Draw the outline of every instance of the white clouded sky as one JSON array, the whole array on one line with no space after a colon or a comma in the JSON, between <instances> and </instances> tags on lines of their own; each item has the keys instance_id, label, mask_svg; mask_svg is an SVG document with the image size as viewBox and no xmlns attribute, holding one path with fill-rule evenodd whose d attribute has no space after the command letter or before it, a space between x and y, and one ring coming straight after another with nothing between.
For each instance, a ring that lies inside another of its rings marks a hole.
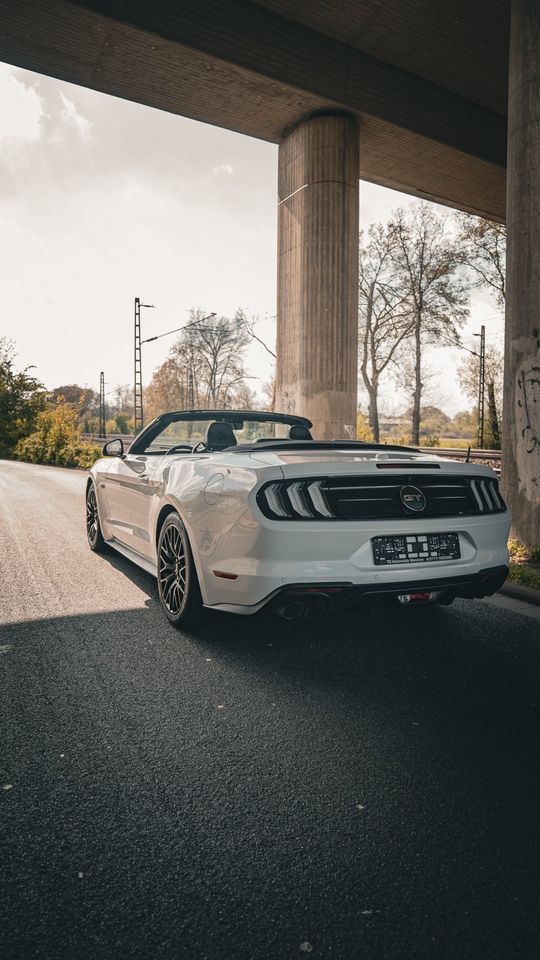
<instances>
[{"instance_id":1,"label":"white clouded sky","mask_svg":"<svg viewBox=\"0 0 540 960\"><path fill-rule=\"evenodd\" d=\"M184 323L192 306L230 316L239 307L263 317L258 334L272 344L275 320L277 147L266 143L0 64L0 256L2 283L0 306L0 333L15 339L20 364L37 364L37 374L48 387L72 381L97 388L101 368L110 387L132 381L132 324L134 296L155 304L157 309L143 312L143 337L158 334ZM361 226L386 217L394 207L415 201L393 191L361 183ZM450 412L465 406L453 376L459 353L449 348L432 352L430 365L443 373L437 395ZM490 299L476 296L468 334L486 320L490 342L500 343L501 319ZM166 355L172 340L165 339L143 347L145 381ZM263 380L269 379L268 355L255 344L250 352L251 371ZM392 410L395 391L389 388L386 407Z\"/></svg>"}]
</instances>

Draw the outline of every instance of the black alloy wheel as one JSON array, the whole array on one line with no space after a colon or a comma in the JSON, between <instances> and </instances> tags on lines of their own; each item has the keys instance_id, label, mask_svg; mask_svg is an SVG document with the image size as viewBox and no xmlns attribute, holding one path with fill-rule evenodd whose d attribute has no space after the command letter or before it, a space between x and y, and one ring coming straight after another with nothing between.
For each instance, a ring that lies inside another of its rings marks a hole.
<instances>
[{"instance_id":1,"label":"black alloy wheel","mask_svg":"<svg viewBox=\"0 0 540 960\"><path fill-rule=\"evenodd\" d=\"M170 513L166 518L160 533L158 545L158 590L162 606L166 616L173 625L179 627L195 626L204 620L206 612L203 604L192 554L187 533L177 513Z\"/></svg>"},{"instance_id":2,"label":"black alloy wheel","mask_svg":"<svg viewBox=\"0 0 540 960\"><path fill-rule=\"evenodd\" d=\"M87 490L86 499L86 527L88 542L91 549L95 552L101 552L106 550L106 544L102 535L99 518L96 493L94 484L90 483Z\"/></svg>"}]
</instances>

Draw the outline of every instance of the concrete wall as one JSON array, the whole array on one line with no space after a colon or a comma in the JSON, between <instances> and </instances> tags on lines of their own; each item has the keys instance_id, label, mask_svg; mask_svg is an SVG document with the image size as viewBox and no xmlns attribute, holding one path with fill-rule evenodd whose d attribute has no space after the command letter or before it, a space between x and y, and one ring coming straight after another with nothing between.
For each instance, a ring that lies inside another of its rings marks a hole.
<instances>
[{"instance_id":1,"label":"concrete wall","mask_svg":"<svg viewBox=\"0 0 540 960\"><path fill-rule=\"evenodd\" d=\"M508 238L504 421L502 474L505 493L513 512L513 529L516 536L529 547L540 548L540 0L513 0L510 57L508 176L507 180Z\"/></svg>"}]
</instances>

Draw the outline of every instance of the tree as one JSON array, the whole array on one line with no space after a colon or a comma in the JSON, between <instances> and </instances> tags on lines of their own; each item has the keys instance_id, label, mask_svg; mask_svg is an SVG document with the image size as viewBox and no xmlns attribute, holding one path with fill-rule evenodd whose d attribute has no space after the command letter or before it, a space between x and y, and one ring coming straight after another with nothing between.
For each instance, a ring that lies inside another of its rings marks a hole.
<instances>
[{"instance_id":1,"label":"tree","mask_svg":"<svg viewBox=\"0 0 540 960\"><path fill-rule=\"evenodd\" d=\"M30 366L17 372L15 368L15 353L13 343L5 338L0 338L0 457L8 457L12 455L18 442L33 431L40 411L44 409L47 403L47 396L43 386L36 378L29 374Z\"/></svg>"},{"instance_id":2,"label":"tree","mask_svg":"<svg viewBox=\"0 0 540 960\"><path fill-rule=\"evenodd\" d=\"M473 408L472 412L468 410L459 411L453 418L450 425L448 436L453 437L462 438L470 440L475 436L477 425L477 408Z\"/></svg>"},{"instance_id":3,"label":"tree","mask_svg":"<svg viewBox=\"0 0 540 960\"><path fill-rule=\"evenodd\" d=\"M420 435L424 438L439 438L447 435L451 422L451 418L446 414L439 407L431 405L424 405L421 410L421 424Z\"/></svg>"},{"instance_id":4,"label":"tree","mask_svg":"<svg viewBox=\"0 0 540 960\"><path fill-rule=\"evenodd\" d=\"M272 367L270 379L262 383L262 401L261 408L264 410L273 411L275 410L276 390L276 382L275 369Z\"/></svg>"},{"instance_id":5,"label":"tree","mask_svg":"<svg viewBox=\"0 0 540 960\"><path fill-rule=\"evenodd\" d=\"M191 322L186 327L182 335L183 344L192 358L193 371L197 378L198 393L204 406L215 408L230 406L234 395L234 386L248 379L244 364L244 354L251 337L246 328L246 317L240 309L232 320L221 316L209 321L201 322L205 315L202 310L190 312Z\"/></svg>"},{"instance_id":6,"label":"tree","mask_svg":"<svg viewBox=\"0 0 540 960\"><path fill-rule=\"evenodd\" d=\"M277 357L275 352L255 331L255 325L262 319L258 316L255 316L248 320L240 310L237 315L243 318L243 324L244 328L250 337L260 344L265 350L275 361Z\"/></svg>"},{"instance_id":7,"label":"tree","mask_svg":"<svg viewBox=\"0 0 540 960\"><path fill-rule=\"evenodd\" d=\"M459 213L458 218L459 230L458 243L461 249L462 262L472 271L476 279L476 285L488 287L494 295L499 307L504 307L506 292L505 278L506 274L506 229L504 225L487 220L465 213Z\"/></svg>"},{"instance_id":8,"label":"tree","mask_svg":"<svg viewBox=\"0 0 540 960\"><path fill-rule=\"evenodd\" d=\"M128 434L130 427L128 418L126 414L121 412L117 412L114 417L114 431L123 434Z\"/></svg>"},{"instance_id":9,"label":"tree","mask_svg":"<svg viewBox=\"0 0 540 960\"><path fill-rule=\"evenodd\" d=\"M415 211L397 210L388 226L393 240L391 256L401 284L405 286L413 320L411 336L402 342L401 356L412 362L412 380L407 383L412 393L412 442L418 445L420 436L422 395L423 391L423 352L426 345L441 342L457 342L460 330L468 315L468 281L463 272L459 249L455 240L450 237L446 218L434 212L427 203L422 203Z\"/></svg>"},{"instance_id":10,"label":"tree","mask_svg":"<svg viewBox=\"0 0 540 960\"><path fill-rule=\"evenodd\" d=\"M155 372L145 394L146 409L150 416L172 409L225 408L234 406L239 396L246 398L245 387L249 377L246 371L244 357L250 336L245 327L245 315L239 310L233 319L222 317L204 321L204 310L191 311L190 320L171 349L168 358Z\"/></svg>"},{"instance_id":11,"label":"tree","mask_svg":"<svg viewBox=\"0 0 540 960\"><path fill-rule=\"evenodd\" d=\"M114 411L125 413L128 411L132 411L134 399L134 389L133 384L117 384L112 393L112 401L111 405Z\"/></svg>"},{"instance_id":12,"label":"tree","mask_svg":"<svg viewBox=\"0 0 540 960\"><path fill-rule=\"evenodd\" d=\"M388 225L372 225L368 232L368 239L365 244L361 234L359 260L359 341L360 369L368 397L368 417L373 439L378 443L380 438L379 415L379 390L381 377L395 356L403 340L411 334L413 327L413 315L408 304L408 288L396 267L393 255L395 235Z\"/></svg>"},{"instance_id":13,"label":"tree","mask_svg":"<svg viewBox=\"0 0 540 960\"><path fill-rule=\"evenodd\" d=\"M150 383L145 391L145 404L146 418L149 420L165 412L177 409L190 409L197 405L195 398L190 390L192 368L190 364L190 356L176 349L174 356L170 356L154 372Z\"/></svg>"},{"instance_id":14,"label":"tree","mask_svg":"<svg viewBox=\"0 0 540 960\"><path fill-rule=\"evenodd\" d=\"M54 405L60 400L76 407L79 409L81 417L90 416L98 412L99 404L99 395L92 389L75 384L67 384L55 388L51 391L50 396L51 401Z\"/></svg>"},{"instance_id":15,"label":"tree","mask_svg":"<svg viewBox=\"0 0 540 960\"><path fill-rule=\"evenodd\" d=\"M263 395L262 408L272 411L275 411L276 391L275 362L278 358L275 352L255 331L255 327L262 317L253 315L249 320L244 316L244 328L249 337L259 343L273 360L271 368L271 379L263 384Z\"/></svg>"},{"instance_id":16,"label":"tree","mask_svg":"<svg viewBox=\"0 0 540 960\"><path fill-rule=\"evenodd\" d=\"M246 381L237 385L234 392L234 403L239 409L246 410L260 409L261 403L260 403L254 390Z\"/></svg>"},{"instance_id":17,"label":"tree","mask_svg":"<svg viewBox=\"0 0 540 960\"><path fill-rule=\"evenodd\" d=\"M485 432L485 442L488 449L500 449L500 417L502 410L503 380L503 354L495 347L489 345L486 349L485 364L485 381L487 392L488 409L487 428ZM458 369L458 377L459 383L466 396L473 400L477 400L479 384L479 358L469 354L461 363Z\"/></svg>"}]
</instances>

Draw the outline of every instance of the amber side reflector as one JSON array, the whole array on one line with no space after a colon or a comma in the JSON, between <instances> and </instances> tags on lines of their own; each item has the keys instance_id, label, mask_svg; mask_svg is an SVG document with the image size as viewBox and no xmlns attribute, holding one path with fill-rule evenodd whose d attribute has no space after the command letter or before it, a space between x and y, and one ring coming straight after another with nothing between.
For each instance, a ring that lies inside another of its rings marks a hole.
<instances>
[{"instance_id":1,"label":"amber side reflector","mask_svg":"<svg viewBox=\"0 0 540 960\"><path fill-rule=\"evenodd\" d=\"M238 579L238 575L230 573L214 570L213 573L218 578L229 580L234 580Z\"/></svg>"}]
</instances>

